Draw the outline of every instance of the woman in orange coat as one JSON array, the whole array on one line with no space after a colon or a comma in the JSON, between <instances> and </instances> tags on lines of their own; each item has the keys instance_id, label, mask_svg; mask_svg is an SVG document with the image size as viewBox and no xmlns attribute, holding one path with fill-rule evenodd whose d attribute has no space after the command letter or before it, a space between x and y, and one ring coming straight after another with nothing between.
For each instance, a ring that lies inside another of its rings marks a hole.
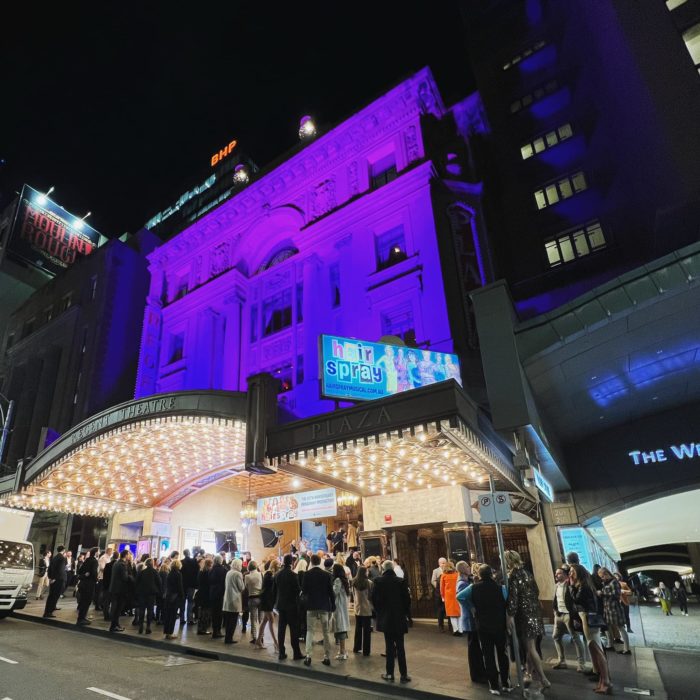
<instances>
[{"instance_id":1,"label":"woman in orange coat","mask_svg":"<svg viewBox=\"0 0 700 700\"><path fill-rule=\"evenodd\" d=\"M448 561L440 578L440 590L441 596L445 609L445 614L450 620L454 636L462 636L461 623L460 625L461 613L461 609L456 597L458 578L458 574L455 568L454 562Z\"/></svg>"}]
</instances>

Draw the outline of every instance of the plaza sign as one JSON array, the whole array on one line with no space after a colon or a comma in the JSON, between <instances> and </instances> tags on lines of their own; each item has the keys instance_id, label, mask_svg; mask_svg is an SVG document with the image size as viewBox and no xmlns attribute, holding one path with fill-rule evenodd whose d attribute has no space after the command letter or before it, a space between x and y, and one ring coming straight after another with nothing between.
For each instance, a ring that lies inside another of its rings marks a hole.
<instances>
[{"instance_id":1,"label":"plaza sign","mask_svg":"<svg viewBox=\"0 0 700 700\"><path fill-rule=\"evenodd\" d=\"M654 463L666 462L670 460L675 461L692 460L690 459L700 458L700 443L685 443L683 444L671 445L666 449L659 449L648 451L635 450L628 453L628 455L635 465L640 465Z\"/></svg>"},{"instance_id":2,"label":"plaza sign","mask_svg":"<svg viewBox=\"0 0 700 700\"><path fill-rule=\"evenodd\" d=\"M456 355L387 344L375 343L322 334L320 341L322 392L323 397L351 400L370 400L382 398L413 389L454 378L461 386L459 361Z\"/></svg>"}]
</instances>

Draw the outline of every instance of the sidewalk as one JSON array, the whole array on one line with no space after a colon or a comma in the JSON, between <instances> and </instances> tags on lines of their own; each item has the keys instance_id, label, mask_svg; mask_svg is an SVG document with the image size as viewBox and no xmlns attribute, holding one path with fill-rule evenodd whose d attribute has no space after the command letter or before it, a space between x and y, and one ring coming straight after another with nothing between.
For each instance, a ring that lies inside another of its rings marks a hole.
<instances>
[{"instance_id":1,"label":"sidewalk","mask_svg":"<svg viewBox=\"0 0 700 700\"><path fill-rule=\"evenodd\" d=\"M88 627L76 627L76 599L68 595L60 600L55 619L43 619L44 601L30 600L24 610L14 614L20 618L53 626L68 627L79 633L95 634L141 645L151 649L166 649L175 654L196 655L299 676L309 675L317 680L374 691L388 697L476 700L491 698L487 686L471 683L467 663L467 639L455 637L448 633L440 633L435 622L416 621L406 638L406 650L411 683L407 685L385 683L380 677L384 670L385 659L379 655L384 650L383 635L372 634L372 654L368 657L352 653L352 629L348 643L349 658L345 661L332 660L332 667L321 665L322 653L320 646L314 648L314 660L310 668L291 660L291 649L287 646L288 660L278 661L271 639L267 633L265 649L257 650L245 639L234 645L223 646L223 640L213 640L208 636L196 635L196 626L176 627L177 640L163 640L162 626L155 626L152 635L139 635L130 618L122 617L121 622L126 632L115 634L108 632L109 623L102 619L102 613L91 609L92 625ZM608 657L612 680L618 694L623 695L622 686L640 687L638 683L649 670L649 655L653 665L653 652L642 647L628 657L609 652ZM566 670L548 670L548 677L553 686L544 695L548 698L596 697L592 690L594 686L583 674L575 673L574 645L568 642L565 648L571 667ZM556 655L551 640L551 628L547 626L548 637L543 641L543 656L546 661ZM659 676L658 684L650 687L647 676L645 688L653 687L655 697L666 698ZM239 626L233 639L241 640ZM651 671L651 681L654 682L655 664ZM515 681L516 675L513 667L511 678Z\"/></svg>"}]
</instances>

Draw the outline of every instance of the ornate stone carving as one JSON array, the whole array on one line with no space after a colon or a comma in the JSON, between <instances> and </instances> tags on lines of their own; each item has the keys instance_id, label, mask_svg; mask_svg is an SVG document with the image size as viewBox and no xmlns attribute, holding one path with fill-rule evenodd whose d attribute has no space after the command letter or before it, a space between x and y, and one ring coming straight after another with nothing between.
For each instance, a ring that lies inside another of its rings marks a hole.
<instances>
[{"instance_id":1,"label":"ornate stone carving","mask_svg":"<svg viewBox=\"0 0 700 700\"><path fill-rule=\"evenodd\" d=\"M216 246L212 252L210 266L210 276L216 276L224 272L229 269L231 265L230 260L230 244L227 242L223 242Z\"/></svg>"},{"instance_id":2,"label":"ornate stone carving","mask_svg":"<svg viewBox=\"0 0 700 700\"><path fill-rule=\"evenodd\" d=\"M417 136L417 131L415 125L411 125L404 134L405 147L406 147L407 160L409 163L417 160L420 156L420 154Z\"/></svg>"},{"instance_id":3,"label":"ornate stone carving","mask_svg":"<svg viewBox=\"0 0 700 700\"><path fill-rule=\"evenodd\" d=\"M323 181L316 186L312 194L312 200L311 209L313 218L317 218L325 214L333 209L337 206L335 188L335 179L331 177Z\"/></svg>"},{"instance_id":4,"label":"ornate stone carving","mask_svg":"<svg viewBox=\"0 0 700 700\"><path fill-rule=\"evenodd\" d=\"M348 172L348 186L350 198L360 193L358 165L357 161L353 161L348 167L347 174Z\"/></svg>"},{"instance_id":5,"label":"ornate stone carving","mask_svg":"<svg viewBox=\"0 0 700 700\"><path fill-rule=\"evenodd\" d=\"M265 345L262 350L263 354L263 361L266 362L273 359L277 361L283 360L285 355L287 355L291 352L292 344L292 337L290 333L284 337Z\"/></svg>"},{"instance_id":6,"label":"ornate stone carving","mask_svg":"<svg viewBox=\"0 0 700 700\"><path fill-rule=\"evenodd\" d=\"M418 90L418 96L421 107L424 112L439 117L440 113L439 107L434 93L430 84L426 81L422 81L419 85Z\"/></svg>"}]
</instances>

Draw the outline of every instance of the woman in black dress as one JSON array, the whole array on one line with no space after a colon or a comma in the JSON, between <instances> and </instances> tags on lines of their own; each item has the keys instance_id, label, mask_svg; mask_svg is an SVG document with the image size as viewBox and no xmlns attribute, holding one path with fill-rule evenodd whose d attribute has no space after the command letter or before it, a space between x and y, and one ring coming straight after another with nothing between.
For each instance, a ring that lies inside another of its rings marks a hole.
<instances>
[{"instance_id":1,"label":"woman in black dress","mask_svg":"<svg viewBox=\"0 0 700 700\"><path fill-rule=\"evenodd\" d=\"M260 627L256 643L256 647L263 648L265 626L269 625L270 630L273 640L275 651L279 649L275 631L274 608L275 601L274 596L274 577L281 567L277 559L273 559L269 564L268 568L263 575L263 580L259 606L261 617Z\"/></svg>"}]
</instances>

